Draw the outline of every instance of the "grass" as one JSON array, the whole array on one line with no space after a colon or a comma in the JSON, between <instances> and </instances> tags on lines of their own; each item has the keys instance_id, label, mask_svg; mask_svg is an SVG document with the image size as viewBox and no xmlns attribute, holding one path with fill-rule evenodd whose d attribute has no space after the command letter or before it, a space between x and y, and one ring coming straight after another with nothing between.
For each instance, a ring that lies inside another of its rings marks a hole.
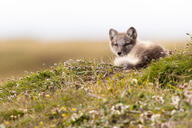
<instances>
[{"instance_id":1,"label":"grass","mask_svg":"<svg viewBox=\"0 0 192 128\"><path fill-rule=\"evenodd\" d=\"M108 63L97 60L86 60L82 59L74 60L70 60L55 65L49 68L33 73L27 73L22 77L17 80L11 80L1 85L0 92L0 127L16 127L20 128L27 127L33 128L70 127L117 127L121 128L132 127L176 127L181 128L186 127L190 127L192 123L192 84L191 67L192 56L190 43L187 49L174 52L174 54L155 62L151 63L148 68L139 70L124 70L119 67L115 67Z\"/></svg>"},{"instance_id":2,"label":"grass","mask_svg":"<svg viewBox=\"0 0 192 128\"><path fill-rule=\"evenodd\" d=\"M152 65L144 71L143 77L141 77L145 80L147 79L152 82L158 81L162 86L166 86L164 85L169 84L177 85L179 81L182 81L189 82L190 79L191 81L192 75L192 55L191 51L188 51L180 50L180 54L176 54L161 60L156 63L157 62L152 63Z\"/></svg>"},{"instance_id":3,"label":"grass","mask_svg":"<svg viewBox=\"0 0 192 128\"><path fill-rule=\"evenodd\" d=\"M85 58L92 59L94 58L103 59L107 57L111 56L111 53L107 43L99 40L99 44L93 41L78 41L78 44L74 41L54 42L47 42L28 40L11 40L9 41L0 41L0 60L1 58L0 65L0 80L6 80L7 78L20 76L22 75L24 71L30 71L28 72L34 71L32 72L37 71L41 69L45 69L54 64L54 63L63 62L64 60L71 59L81 59Z\"/></svg>"},{"instance_id":4,"label":"grass","mask_svg":"<svg viewBox=\"0 0 192 128\"><path fill-rule=\"evenodd\" d=\"M0 40L0 79L6 81L7 79L11 79L15 77L17 78L22 75L25 71L32 72L37 71L41 69L45 69L52 65L56 63L62 62L69 59L82 59L86 58L91 60L95 58L104 60L108 60L108 62L112 62L110 58L113 56L112 52L111 52L107 41L52 41L48 41L26 40ZM183 43L170 42L168 41L169 42L164 42L161 44L170 49L175 48L181 48L183 47Z\"/></svg>"}]
</instances>

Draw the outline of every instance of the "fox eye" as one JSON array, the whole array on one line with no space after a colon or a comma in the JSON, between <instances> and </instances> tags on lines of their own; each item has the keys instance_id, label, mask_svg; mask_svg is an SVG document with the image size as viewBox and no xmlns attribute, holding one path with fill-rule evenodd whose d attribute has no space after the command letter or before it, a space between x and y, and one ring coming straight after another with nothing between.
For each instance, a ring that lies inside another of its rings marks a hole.
<instances>
[{"instance_id":1,"label":"fox eye","mask_svg":"<svg viewBox=\"0 0 192 128\"><path fill-rule=\"evenodd\" d=\"M129 44L130 43L125 43L124 46L128 46Z\"/></svg>"},{"instance_id":2,"label":"fox eye","mask_svg":"<svg viewBox=\"0 0 192 128\"><path fill-rule=\"evenodd\" d=\"M130 44L132 42L128 40L129 41L124 41L127 43L125 44Z\"/></svg>"},{"instance_id":3,"label":"fox eye","mask_svg":"<svg viewBox=\"0 0 192 128\"><path fill-rule=\"evenodd\" d=\"M114 46L118 46L117 42L116 44L115 42Z\"/></svg>"}]
</instances>

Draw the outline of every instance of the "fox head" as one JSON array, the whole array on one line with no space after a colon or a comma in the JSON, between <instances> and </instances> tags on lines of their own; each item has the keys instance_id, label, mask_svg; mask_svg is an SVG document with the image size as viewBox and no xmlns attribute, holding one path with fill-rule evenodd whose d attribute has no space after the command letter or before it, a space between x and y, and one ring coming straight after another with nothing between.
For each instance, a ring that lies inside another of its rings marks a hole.
<instances>
[{"instance_id":1,"label":"fox head","mask_svg":"<svg viewBox=\"0 0 192 128\"><path fill-rule=\"evenodd\" d=\"M124 56L128 54L135 45L136 44L137 34L136 29L134 27L130 27L127 31L126 33L120 33L116 30L115 29L111 29L109 30L110 44L112 51L118 56Z\"/></svg>"}]
</instances>

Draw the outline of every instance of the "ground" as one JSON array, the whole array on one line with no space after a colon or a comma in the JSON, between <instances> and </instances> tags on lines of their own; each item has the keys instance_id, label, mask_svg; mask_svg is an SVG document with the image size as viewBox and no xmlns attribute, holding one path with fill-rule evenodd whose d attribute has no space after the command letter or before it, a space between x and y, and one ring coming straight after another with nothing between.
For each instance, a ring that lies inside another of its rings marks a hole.
<instances>
[{"instance_id":1,"label":"ground","mask_svg":"<svg viewBox=\"0 0 192 128\"><path fill-rule=\"evenodd\" d=\"M15 80L10 80L2 84L0 88L0 128L11 127L16 127L20 128L27 127L31 128L72 127L110 127L117 128L136 127L140 128L145 127L160 127L164 128L169 127L190 127L192 124L192 72L192 56L191 45L189 42L184 49L175 51L173 50L171 55L151 63L147 68L138 70L125 70L119 67L116 67L107 62L95 59L91 60L82 59L74 60L70 59L62 63L55 64L49 68L38 71L34 73L30 73L26 72L23 76Z\"/></svg>"}]
</instances>

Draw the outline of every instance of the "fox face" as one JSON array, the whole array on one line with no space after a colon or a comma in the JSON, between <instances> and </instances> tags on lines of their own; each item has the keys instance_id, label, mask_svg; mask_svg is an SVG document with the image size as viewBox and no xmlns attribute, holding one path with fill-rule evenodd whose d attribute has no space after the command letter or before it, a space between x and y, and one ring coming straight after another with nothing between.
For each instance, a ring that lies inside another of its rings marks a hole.
<instances>
[{"instance_id":1,"label":"fox face","mask_svg":"<svg viewBox=\"0 0 192 128\"><path fill-rule=\"evenodd\" d=\"M124 56L128 54L135 45L136 44L137 34L136 29L134 27L130 27L127 31L126 33L120 33L116 30L115 29L111 29L109 30L110 44L112 51L118 56Z\"/></svg>"}]
</instances>

